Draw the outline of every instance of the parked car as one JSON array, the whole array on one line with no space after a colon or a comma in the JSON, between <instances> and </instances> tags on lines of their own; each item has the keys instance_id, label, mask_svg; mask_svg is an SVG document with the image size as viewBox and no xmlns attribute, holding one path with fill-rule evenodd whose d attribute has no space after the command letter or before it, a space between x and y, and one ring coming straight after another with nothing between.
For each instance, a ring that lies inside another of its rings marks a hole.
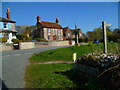
<instances>
[{"instance_id":1,"label":"parked car","mask_svg":"<svg viewBox=\"0 0 120 90\"><path fill-rule=\"evenodd\" d=\"M92 43L100 43L100 41L98 40L96 40Z\"/></svg>"}]
</instances>

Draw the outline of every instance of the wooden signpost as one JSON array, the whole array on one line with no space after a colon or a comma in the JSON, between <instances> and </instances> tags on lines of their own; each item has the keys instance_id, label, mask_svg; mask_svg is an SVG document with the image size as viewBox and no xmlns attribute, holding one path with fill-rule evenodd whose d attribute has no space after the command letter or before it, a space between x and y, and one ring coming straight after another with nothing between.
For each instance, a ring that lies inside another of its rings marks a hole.
<instances>
[{"instance_id":1,"label":"wooden signpost","mask_svg":"<svg viewBox=\"0 0 120 90\"><path fill-rule=\"evenodd\" d=\"M106 26L111 26L111 24L106 24L106 22L104 20L102 23L103 35L103 40L104 40L103 44L104 46L103 53L107 53L107 37Z\"/></svg>"},{"instance_id":2,"label":"wooden signpost","mask_svg":"<svg viewBox=\"0 0 120 90\"><path fill-rule=\"evenodd\" d=\"M81 64L76 63L76 53L73 53L74 67L75 68L74 71L78 70L76 71L82 71L91 75L97 76L99 74L99 70L94 68L89 67ZM111 24L106 24L106 22L104 21L102 22L103 36L103 41L104 39L103 45L104 49L103 47L103 53L105 53L106 55L107 51L107 37L106 26L111 26Z\"/></svg>"}]
</instances>

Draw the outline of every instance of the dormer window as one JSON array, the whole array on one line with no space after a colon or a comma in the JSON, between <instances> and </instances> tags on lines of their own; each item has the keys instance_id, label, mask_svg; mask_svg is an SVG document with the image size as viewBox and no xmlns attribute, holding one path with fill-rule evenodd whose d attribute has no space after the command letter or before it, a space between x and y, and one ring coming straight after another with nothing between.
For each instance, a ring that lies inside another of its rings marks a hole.
<instances>
[{"instance_id":1,"label":"dormer window","mask_svg":"<svg viewBox=\"0 0 120 90\"><path fill-rule=\"evenodd\" d=\"M8 28L8 25L5 21L4 24L3 22L4 28Z\"/></svg>"}]
</instances>

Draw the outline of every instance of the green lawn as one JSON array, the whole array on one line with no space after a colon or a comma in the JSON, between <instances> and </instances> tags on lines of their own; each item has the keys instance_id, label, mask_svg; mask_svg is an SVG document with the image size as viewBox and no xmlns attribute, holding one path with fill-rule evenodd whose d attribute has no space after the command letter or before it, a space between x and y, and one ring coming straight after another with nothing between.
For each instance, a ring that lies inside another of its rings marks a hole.
<instances>
[{"instance_id":1,"label":"green lawn","mask_svg":"<svg viewBox=\"0 0 120 90\"><path fill-rule=\"evenodd\" d=\"M87 88L87 89L91 88L95 89L96 88L103 88L102 84L99 82L93 79L91 80L83 73L81 72L79 80L78 79L73 71L73 66L75 65L71 64L51 64L33 65L33 64L27 67L27 72L25 74L25 78L26 84L25 88Z\"/></svg>"},{"instance_id":2,"label":"green lawn","mask_svg":"<svg viewBox=\"0 0 120 90\"><path fill-rule=\"evenodd\" d=\"M69 70L74 66L70 64L43 64L45 65L41 64L43 65L31 65L27 67L27 71L25 75L26 84L26 88L56 88L71 87L75 87L76 85L70 80L69 80L67 76L63 75L61 75L63 74L58 72L64 71L63 72L67 70Z\"/></svg>"},{"instance_id":3,"label":"green lawn","mask_svg":"<svg viewBox=\"0 0 120 90\"><path fill-rule=\"evenodd\" d=\"M77 87L90 89L89 88L95 89L96 88L102 88L104 87L101 81L94 80L93 78L91 79L90 77L86 76L86 74L81 72L79 75L80 79L79 80L74 72L73 74L73 70L74 64L30 64L27 68L25 73L25 77L24 78L26 83L25 87L28 88L75 88ZM77 54L77 58L82 55L88 53L99 53L103 51L103 45L101 44L93 44L89 45L82 45L78 47L71 47L56 49L43 52L36 55L34 55L30 58L30 62L33 63L41 62L52 61L72 61L72 55L75 51ZM108 52L115 52L119 50L118 43L109 43L108 46Z\"/></svg>"},{"instance_id":4,"label":"green lawn","mask_svg":"<svg viewBox=\"0 0 120 90\"><path fill-rule=\"evenodd\" d=\"M63 48L52 50L47 51L36 54L38 55L34 55L30 58L30 62L33 63L39 62L54 61L72 61L72 55L75 51L77 54L77 58L79 58L79 56L80 56L87 53L94 53L92 52L97 53L103 52L103 45L101 44L91 44L89 45L82 45L78 47L74 47L74 46ZM118 49L119 51L118 47L118 43L109 43L108 46L108 52L116 52Z\"/></svg>"}]
</instances>

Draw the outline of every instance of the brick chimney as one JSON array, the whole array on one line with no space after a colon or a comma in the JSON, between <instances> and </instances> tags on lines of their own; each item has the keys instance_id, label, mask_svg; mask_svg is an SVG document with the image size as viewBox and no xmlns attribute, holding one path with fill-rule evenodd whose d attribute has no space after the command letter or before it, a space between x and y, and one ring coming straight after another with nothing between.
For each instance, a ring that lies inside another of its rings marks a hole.
<instances>
[{"instance_id":1,"label":"brick chimney","mask_svg":"<svg viewBox=\"0 0 120 90\"><path fill-rule=\"evenodd\" d=\"M55 22L58 23L59 23L59 19L57 17Z\"/></svg>"},{"instance_id":2,"label":"brick chimney","mask_svg":"<svg viewBox=\"0 0 120 90\"><path fill-rule=\"evenodd\" d=\"M7 17L7 19L10 19L10 8L8 8L6 13Z\"/></svg>"},{"instance_id":3,"label":"brick chimney","mask_svg":"<svg viewBox=\"0 0 120 90\"><path fill-rule=\"evenodd\" d=\"M37 16L37 22L40 22L41 21L41 17L39 16Z\"/></svg>"}]
</instances>

